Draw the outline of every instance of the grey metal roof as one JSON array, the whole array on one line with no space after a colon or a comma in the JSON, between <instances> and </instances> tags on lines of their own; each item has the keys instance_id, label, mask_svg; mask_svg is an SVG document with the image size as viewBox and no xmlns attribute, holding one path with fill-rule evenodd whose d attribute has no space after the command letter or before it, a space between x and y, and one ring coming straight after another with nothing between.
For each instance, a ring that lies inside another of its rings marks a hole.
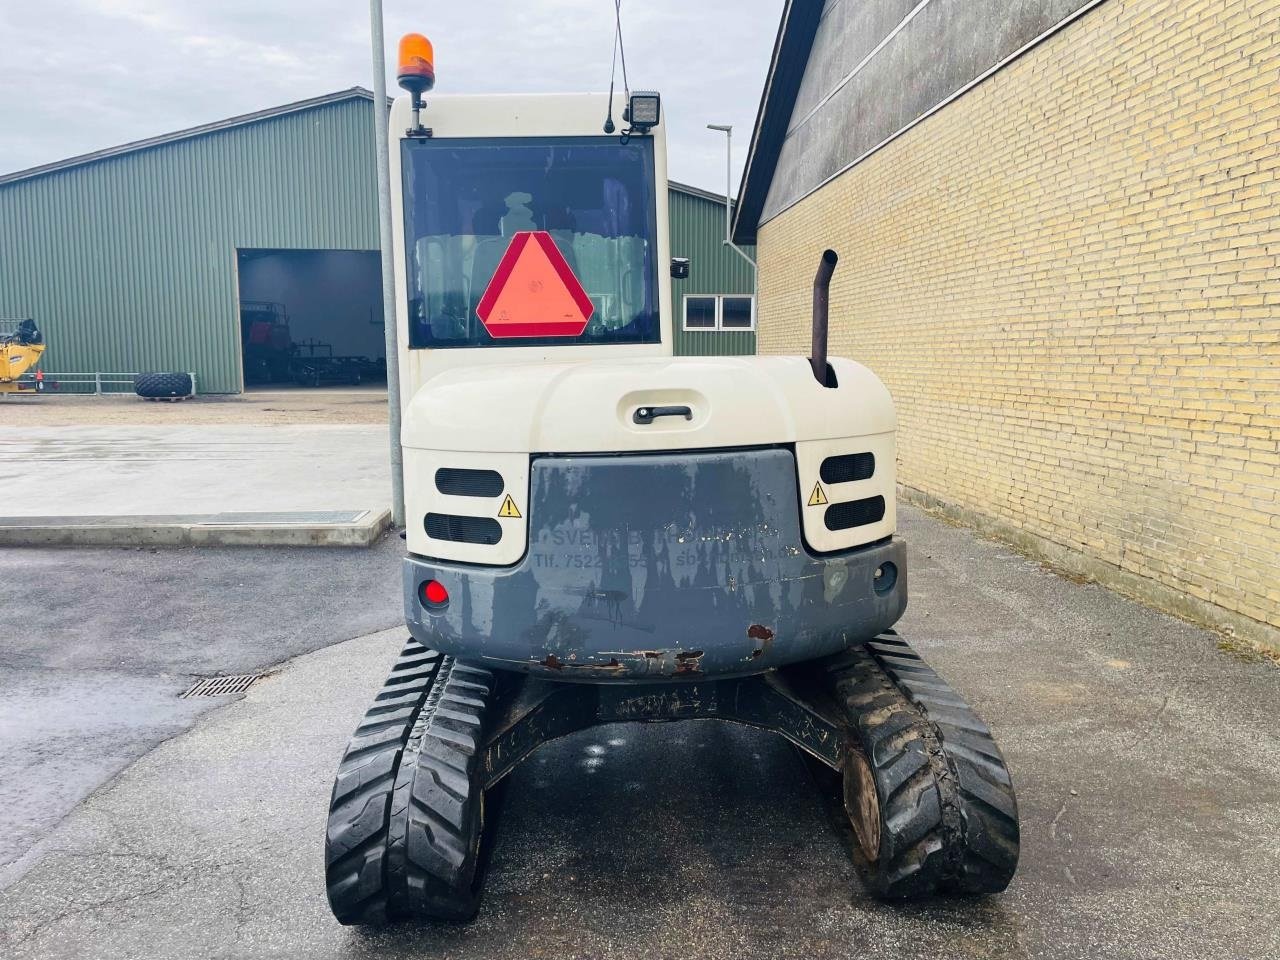
<instances>
[{"instance_id":1,"label":"grey metal roof","mask_svg":"<svg viewBox=\"0 0 1280 960\"><path fill-rule=\"evenodd\" d=\"M726 199L724 195L720 194L680 182L672 180L668 180L668 185L670 189L693 196L712 201L718 204L723 205Z\"/></svg>"},{"instance_id":2,"label":"grey metal roof","mask_svg":"<svg viewBox=\"0 0 1280 960\"><path fill-rule=\"evenodd\" d=\"M293 102L153 137L103 149L61 160L29 168L0 176L0 186L72 168L107 158L115 157L278 117L314 108L358 98L373 100L373 93L359 85L347 89L316 97Z\"/></svg>"}]
</instances>

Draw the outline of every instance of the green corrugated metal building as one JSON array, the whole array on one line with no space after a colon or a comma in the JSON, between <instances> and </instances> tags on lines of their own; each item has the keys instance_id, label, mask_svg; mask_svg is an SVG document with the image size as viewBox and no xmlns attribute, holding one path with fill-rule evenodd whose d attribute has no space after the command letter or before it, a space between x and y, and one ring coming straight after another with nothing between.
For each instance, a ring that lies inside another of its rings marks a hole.
<instances>
[{"instance_id":1,"label":"green corrugated metal building","mask_svg":"<svg viewBox=\"0 0 1280 960\"><path fill-rule=\"evenodd\" d=\"M41 366L55 372L193 370L200 392L234 393L244 388L240 303L246 301L284 302L294 318L294 340L348 341L334 347L341 352L382 353L372 94L357 88L0 176L0 317L36 319L49 344ZM747 263L723 244L723 198L692 187L671 184L671 255L691 258L690 278L672 282L677 353L754 353L754 311L731 296L752 297L752 275ZM323 325L335 297L349 297L342 331Z\"/></svg>"},{"instance_id":2,"label":"green corrugated metal building","mask_svg":"<svg viewBox=\"0 0 1280 960\"><path fill-rule=\"evenodd\" d=\"M725 245L724 197L672 181L669 192L670 244L672 257L687 257L691 260L689 277L684 280L672 280L672 301L675 353L686 355L739 355L756 353L754 278L751 263ZM744 252L754 259L754 247L745 247Z\"/></svg>"}]
</instances>

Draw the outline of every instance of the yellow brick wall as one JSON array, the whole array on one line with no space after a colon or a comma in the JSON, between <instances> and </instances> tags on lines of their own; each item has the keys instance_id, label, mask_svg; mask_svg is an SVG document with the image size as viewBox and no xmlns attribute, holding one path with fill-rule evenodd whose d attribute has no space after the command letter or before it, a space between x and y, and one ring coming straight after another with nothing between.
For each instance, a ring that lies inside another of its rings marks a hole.
<instances>
[{"instance_id":1,"label":"yellow brick wall","mask_svg":"<svg viewBox=\"0 0 1280 960\"><path fill-rule=\"evenodd\" d=\"M1280 0L1109 0L763 227L759 235L759 352L807 352L810 285L821 249L832 245L841 255L832 290L832 353L860 359L888 382L899 412L899 480L908 487L1257 622L1280 628Z\"/></svg>"}]
</instances>

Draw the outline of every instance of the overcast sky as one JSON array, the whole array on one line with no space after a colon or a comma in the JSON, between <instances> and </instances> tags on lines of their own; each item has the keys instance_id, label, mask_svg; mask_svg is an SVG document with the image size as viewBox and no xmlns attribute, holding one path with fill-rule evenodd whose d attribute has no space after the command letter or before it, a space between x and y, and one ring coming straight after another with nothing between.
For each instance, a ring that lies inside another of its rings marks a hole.
<instances>
[{"instance_id":1,"label":"overcast sky","mask_svg":"<svg viewBox=\"0 0 1280 960\"><path fill-rule=\"evenodd\" d=\"M0 173L357 85L371 87L367 4L359 0L0 0ZM668 129L671 177L720 192L724 184L724 135L703 129L708 122L733 123L735 193L780 15L783 0L623 0L622 15L631 88L661 90ZM394 70L395 40L410 29L425 33L435 44L438 92L596 91L608 88L613 26L613 0L476 0L432 3L384 0L390 69Z\"/></svg>"}]
</instances>

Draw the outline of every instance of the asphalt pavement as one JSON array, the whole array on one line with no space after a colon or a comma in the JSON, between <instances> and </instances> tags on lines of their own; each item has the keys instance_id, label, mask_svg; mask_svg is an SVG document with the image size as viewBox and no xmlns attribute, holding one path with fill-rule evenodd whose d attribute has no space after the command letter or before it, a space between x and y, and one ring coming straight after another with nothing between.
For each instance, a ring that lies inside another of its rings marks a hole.
<instances>
[{"instance_id":1,"label":"asphalt pavement","mask_svg":"<svg viewBox=\"0 0 1280 960\"><path fill-rule=\"evenodd\" d=\"M257 673L296 655L403 622L399 564L404 542L389 535L368 550L259 548L175 549L0 548L0 611L4 611L4 629L0 633L0 888L21 872L28 849L87 795L160 742L189 728L198 716L224 701L178 698L196 677Z\"/></svg>"},{"instance_id":2,"label":"asphalt pavement","mask_svg":"<svg viewBox=\"0 0 1280 960\"><path fill-rule=\"evenodd\" d=\"M8 958L133 957L821 958L960 957L1276 958L1280 951L1273 899L1280 875L1280 671L1271 663L1219 649L1217 638L1092 586L1064 580L996 544L903 507L901 529L911 544L911 603L900 630L990 723L1005 752L1018 790L1023 832L1022 864L1004 895L891 907L874 901L861 886L838 809L790 747L771 734L712 722L598 728L546 745L508 780L487 891L479 918L469 925L403 925L376 933L341 927L328 915L320 854L330 782L344 743L400 647L398 628L336 644L293 628L274 645L280 655L312 649L152 751L78 807L27 854L22 875L0 894L0 953ZM184 586L212 609L219 593L188 568L146 606L155 610L115 655L102 651L98 667L222 630L235 638L207 661L246 669L270 649L238 620L284 622L303 608L339 578L312 567L307 580L290 562L277 564L260 599L249 590L210 627L166 615ZM27 654L57 673L70 673L79 647L93 644L92 628L65 633L77 610L59 613L56 647ZM368 620L342 620L354 584L327 603L330 640L369 632ZM67 570L51 564L42 588L64 598L93 565ZM175 652L138 671L139 681L179 660ZM104 607L131 603L118 588L98 595ZM372 566L360 574L369 589L378 581Z\"/></svg>"}]
</instances>

